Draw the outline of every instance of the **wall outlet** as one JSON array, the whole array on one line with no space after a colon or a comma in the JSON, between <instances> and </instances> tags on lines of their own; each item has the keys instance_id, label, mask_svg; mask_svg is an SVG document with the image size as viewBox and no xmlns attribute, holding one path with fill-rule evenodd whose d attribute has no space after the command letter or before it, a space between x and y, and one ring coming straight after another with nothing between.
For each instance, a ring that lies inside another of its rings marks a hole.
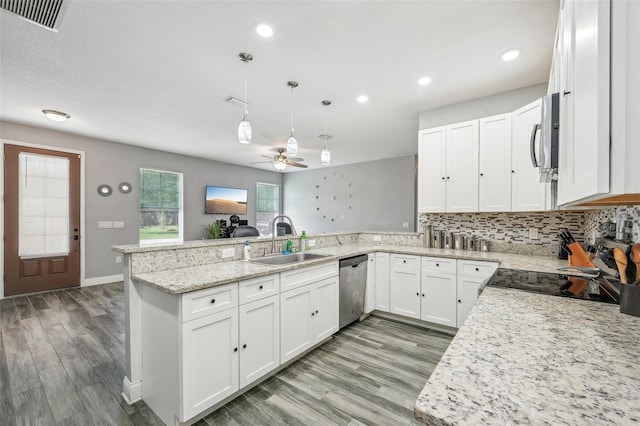
<instances>
[{"instance_id":1,"label":"wall outlet","mask_svg":"<svg viewBox=\"0 0 640 426\"><path fill-rule=\"evenodd\" d=\"M316 245L316 240L308 240L308 246L311 247L315 247Z\"/></svg>"},{"instance_id":2,"label":"wall outlet","mask_svg":"<svg viewBox=\"0 0 640 426\"><path fill-rule=\"evenodd\" d=\"M125 228L125 224L124 221L114 221L113 224L113 228L120 229L121 229Z\"/></svg>"},{"instance_id":3,"label":"wall outlet","mask_svg":"<svg viewBox=\"0 0 640 426\"><path fill-rule=\"evenodd\" d=\"M113 228L113 222L109 221L99 221L98 224L98 228L101 229L109 229Z\"/></svg>"},{"instance_id":4,"label":"wall outlet","mask_svg":"<svg viewBox=\"0 0 640 426\"><path fill-rule=\"evenodd\" d=\"M115 259L115 263L117 264L121 264L122 262L122 256L116 256Z\"/></svg>"},{"instance_id":5,"label":"wall outlet","mask_svg":"<svg viewBox=\"0 0 640 426\"><path fill-rule=\"evenodd\" d=\"M235 251L234 248L228 248L222 250L222 258L227 258L232 257L235 255Z\"/></svg>"},{"instance_id":6,"label":"wall outlet","mask_svg":"<svg viewBox=\"0 0 640 426\"><path fill-rule=\"evenodd\" d=\"M538 229L534 228L530 228L529 231L529 239L538 239Z\"/></svg>"},{"instance_id":7,"label":"wall outlet","mask_svg":"<svg viewBox=\"0 0 640 426\"><path fill-rule=\"evenodd\" d=\"M374 235L373 237L373 241L376 242L380 242L381 240L381 236L379 235Z\"/></svg>"},{"instance_id":8,"label":"wall outlet","mask_svg":"<svg viewBox=\"0 0 640 426\"><path fill-rule=\"evenodd\" d=\"M403 228L409 228L409 222L403 222L402 225Z\"/></svg>"}]
</instances>

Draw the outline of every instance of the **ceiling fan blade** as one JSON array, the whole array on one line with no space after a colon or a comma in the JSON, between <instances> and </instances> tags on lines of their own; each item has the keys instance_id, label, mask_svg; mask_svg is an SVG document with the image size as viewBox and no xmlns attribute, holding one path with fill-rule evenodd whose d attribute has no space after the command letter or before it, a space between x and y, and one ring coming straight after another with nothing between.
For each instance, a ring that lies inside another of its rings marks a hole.
<instances>
[{"instance_id":1,"label":"ceiling fan blade","mask_svg":"<svg viewBox=\"0 0 640 426\"><path fill-rule=\"evenodd\" d=\"M288 160L293 161L299 162L300 161L304 161L304 159L303 158L295 157L287 157Z\"/></svg>"},{"instance_id":2,"label":"ceiling fan blade","mask_svg":"<svg viewBox=\"0 0 640 426\"><path fill-rule=\"evenodd\" d=\"M265 158L273 159L273 156L260 155Z\"/></svg>"},{"instance_id":3,"label":"ceiling fan blade","mask_svg":"<svg viewBox=\"0 0 640 426\"><path fill-rule=\"evenodd\" d=\"M264 164L271 163L274 161L262 161L258 162L250 162L250 164Z\"/></svg>"},{"instance_id":4,"label":"ceiling fan blade","mask_svg":"<svg viewBox=\"0 0 640 426\"><path fill-rule=\"evenodd\" d=\"M292 166L296 167L307 168L308 166L304 164L288 161L287 160L286 164Z\"/></svg>"}]
</instances>

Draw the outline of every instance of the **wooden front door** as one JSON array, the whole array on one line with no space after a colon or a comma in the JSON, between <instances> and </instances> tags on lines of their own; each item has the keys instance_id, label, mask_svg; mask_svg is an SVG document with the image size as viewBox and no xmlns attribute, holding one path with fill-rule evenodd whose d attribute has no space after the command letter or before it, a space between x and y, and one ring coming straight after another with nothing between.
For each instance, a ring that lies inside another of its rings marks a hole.
<instances>
[{"instance_id":1,"label":"wooden front door","mask_svg":"<svg viewBox=\"0 0 640 426\"><path fill-rule=\"evenodd\" d=\"M5 157L4 178L5 192L4 213L5 221L4 228L4 295L6 296L78 286L80 282L80 156L76 154L6 144L4 151Z\"/></svg>"}]
</instances>

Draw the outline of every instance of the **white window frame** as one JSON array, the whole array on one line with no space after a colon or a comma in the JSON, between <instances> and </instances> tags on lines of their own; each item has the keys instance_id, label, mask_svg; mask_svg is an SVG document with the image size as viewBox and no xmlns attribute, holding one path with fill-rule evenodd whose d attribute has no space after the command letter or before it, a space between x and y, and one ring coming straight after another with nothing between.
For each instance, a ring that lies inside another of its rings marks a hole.
<instances>
[{"instance_id":1,"label":"white window frame","mask_svg":"<svg viewBox=\"0 0 640 426\"><path fill-rule=\"evenodd\" d=\"M183 223L184 211L183 213L184 202L183 179L183 173L174 171L157 169L148 167L140 167L140 174L143 170L153 172L173 174L178 175L179 200L178 221L179 232L177 238L155 239L141 240L138 232L139 245L142 246L165 245L170 244L179 244L183 243L184 228ZM142 199L142 182L140 182L140 203Z\"/></svg>"},{"instance_id":2,"label":"white window frame","mask_svg":"<svg viewBox=\"0 0 640 426\"><path fill-rule=\"evenodd\" d=\"M272 183L264 182L256 182L256 206L255 210L256 216L256 228L257 226L257 219L258 213L271 213L264 211L258 211L258 185L270 186L279 188L278 189L277 211L272 212L276 214L274 216L281 214L281 185ZM272 224L273 218L270 221L270 228L268 234L261 234L261 236L271 236L272 230Z\"/></svg>"}]
</instances>

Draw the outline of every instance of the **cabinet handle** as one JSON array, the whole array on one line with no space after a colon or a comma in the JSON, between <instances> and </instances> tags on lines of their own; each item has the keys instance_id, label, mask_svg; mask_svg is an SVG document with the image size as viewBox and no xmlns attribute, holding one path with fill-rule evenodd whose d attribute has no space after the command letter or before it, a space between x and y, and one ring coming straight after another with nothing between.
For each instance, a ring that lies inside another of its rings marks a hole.
<instances>
[{"instance_id":1,"label":"cabinet handle","mask_svg":"<svg viewBox=\"0 0 640 426\"><path fill-rule=\"evenodd\" d=\"M572 91L564 91L563 94L563 96L565 96L572 93L570 92Z\"/></svg>"},{"instance_id":2,"label":"cabinet handle","mask_svg":"<svg viewBox=\"0 0 640 426\"><path fill-rule=\"evenodd\" d=\"M238 350L237 346L236 349L235 347L233 351L235 352L239 351Z\"/></svg>"},{"instance_id":3,"label":"cabinet handle","mask_svg":"<svg viewBox=\"0 0 640 426\"><path fill-rule=\"evenodd\" d=\"M445 180L445 177L442 177L442 180Z\"/></svg>"},{"instance_id":4,"label":"cabinet handle","mask_svg":"<svg viewBox=\"0 0 640 426\"><path fill-rule=\"evenodd\" d=\"M259 290L262 290L263 289L263 285L260 285L259 288Z\"/></svg>"},{"instance_id":5,"label":"cabinet handle","mask_svg":"<svg viewBox=\"0 0 640 426\"><path fill-rule=\"evenodd\" d=\"M311 316L314 316L316 314L313 312L312 311Z\"/></svg>"},{"instance_id":6,"label":"cabinet handle","mask_svg":"<svg viewBox=\"0 0 640 426\"><path fill-rule=\"evenodd\" d=\"M406 264L406 260L402 260L404 261L402 262Z\"/></svg>"},{"instance_id":7,"label":"cabinet handle","mask_svg":"<svg viewBox=\"0 0 640 426\"><path fill-rule=\"evenodd\" d=\"M247 348L247 344L243 344L243 349L246 349Z\"/></svg>"},{"instance_id":8,"label":"cabinet handle","mask_svg":"<svg viewBox=\"0 0 640 426\"><path fill-rule=\"evenodd\" d=\"M460 298L459 300L458 298L458 303L462 303Z\"/></svg>"},{"instance_id":9,"label":"cabinet handle","mask_svg":"<svg viewBox=\"0 0 640 426\"><path fill-rule=\"evenodd\" d=\"M425 294L422 294L422 297L425 297Z\"/></svg>"},{"instance_id":10,"label":"cabinet handle","mask_svg":"<svg viewBox=\"0 0 640 426\"><path fill-rule=\"evenodd\" d=\"M475 271L479 271L479 268L477 267L476 266Z\"/></svg>"},{"instance_id":11,"label":"cabinet handle","mask_svg":"<svg viewBox=\"0 0 640 426\"><path fill-rule=\"evenodd\" d=\"M420 293L416 293L417 296L420 296Z\"/></svg>"},{"instance_id":12,"label":"cabinet handle","mask_svg":"<svg viewBox=\"0 0 640 426\"><path fill-rule=\"evenodd\" d=\"M315 313L318 314L318 312L320 311L316 310Z\"/></svg>"},{"instance_id":13,"label":"cabinet handle","mask_svg":"<svg viewBox=\"0 0 640 426\"><path fill-rule=\"evenodd\" d=\"M485 175L482 173L480 173L481 178L483 176Z\"/></svg>"},{"instance_id":14,"label":"cabinet handle","mask_svg":"<svg viewBox=\"0 0 640 426\"><path fill-rule=\"evenodd\" d=\"M211 304L214 304L215 303L215 299L211 299Z\"/></svg>"},{"instance_id":15,"label":"cabinet handle","mask_svg":"<svg viewBox=\"0 0 640 426\"><path fill-rule=\"evenodd\" d=\"M451 178L448 176L445 178L448 180Z\"/></svg>"},{"instance_id":16,"label":"cabinet handle","mask_svg":"<svg viewBox=\"0 0 640 426\"><path fill-rule=\"evenodd\" d=\"M440 266L439 263L436 263L436 267L439 267Z\"/></svg>"},{"instance_id":17,"label":"cabinet handle","mask_svg":"<svg viewBox=\"0 0 640 426\"><path fill-rule=\"evenodd\" d=\"M514 174L515 174L515 170L511 170L511 173Z\"/></svg>"}]
</instances>

